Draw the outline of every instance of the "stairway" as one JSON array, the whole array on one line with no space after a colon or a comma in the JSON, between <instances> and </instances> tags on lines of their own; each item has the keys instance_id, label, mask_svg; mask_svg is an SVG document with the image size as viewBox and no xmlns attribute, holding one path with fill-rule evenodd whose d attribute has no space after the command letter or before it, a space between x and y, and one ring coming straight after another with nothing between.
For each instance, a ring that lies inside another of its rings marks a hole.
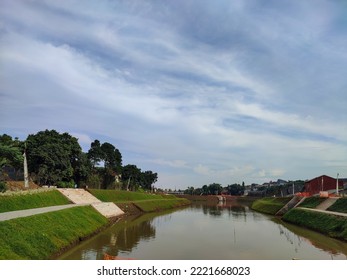
<instances>
[{"instance_id":1,"label":"stairway","mask_svg":"<svg viewBox=\"0 0 347 280\"><path fill-rule=\"evenodd\" d=\"M85 204L100 203L101 201L99 200L91 194L83 189L64 189L58 188L57 190L59 191L73 203L76 204Z\"/></svg>"},{"instance_id":2,"label":"stairway","mask_svg":"<svg viewBox=\"0 0 347 280\"><path fill-rule=\"evenodd\" d=\"M276 213L277 216L281 216L283 215L291 209L295 207L302 201L302 197L297 196L293 196L293 198L285 205Z\"/></svg>"},{"instance_id":3,"label":"stairway","mask_svg":"<svg viewBox=\"0 0 347 280\"><path fill-rule=\"evenodd\" d=\"M330 197L332 198L328 198L316 207L316 209L321 210L325 210L335 203L338 198L339 197Z\"/></svg>"},{"instance_id":4,"label":"stairway","mask_svg":"<svg viewBox=\"0 0 347 280\"><path fill-rule=\"evenodd\" d=\"M118 206L111 202L102 202L91 194L83 189L64 189L58 188L60 189L56 189L63 194L66 197L73 203L75 204L86 205L91 205L101 214L107 218L116 217L121 215L125 213L118 207Z\"/></svg>"}]
</instances>

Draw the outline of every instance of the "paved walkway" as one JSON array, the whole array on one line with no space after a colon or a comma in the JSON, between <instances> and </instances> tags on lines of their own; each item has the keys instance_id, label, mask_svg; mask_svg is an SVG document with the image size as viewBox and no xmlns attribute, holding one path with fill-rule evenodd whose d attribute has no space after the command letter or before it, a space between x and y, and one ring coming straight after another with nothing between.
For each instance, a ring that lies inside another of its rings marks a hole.
<instances>
[{"instance_id":1,"label":"paved walkway","mask_svg":"<svg viewBox=\"0 0 347 280\"><path fill-rule=\"evenodd\" d=\"M26 217L38 214L61 210L73 207L80 206L90 205L101 214L107 218L115 217L125 214L118 206L111 202L102 202L88 192L82 189L58 189L62 194L70 200L73 204L64 205L47 207L42 208L38 208L23 210L0 213L0 221L4 221L17 218Z\"/></svg>"},{"instance_id":2,"label":"paved walkway","mask_svg":"<svg viewBox=\"0 0 347 280\"><path fill-rule=\"evenodd\" d=\"M66 205L52 206L50 207L38 208L23 210L14 211L2 213L0 213L0 221L4 221L17 218L26 217L34 215L39 214L56 211L78 206L82 206L81 204L77 205L78 204L70 204Z\"/></svg>"},{"instance_id":3,"label":"paved walkway","mask_svg":"<svg viewBox=\"0 0 347 280\"><path fill-rule=\"evenodd\" d=\"M297 207L298 209L302 209L312 211L319 212L332 215L338 216L347 217L347 213L336 212L324 210L317 209L307 208L301 207Z\"/></svg>"}]
</instances>

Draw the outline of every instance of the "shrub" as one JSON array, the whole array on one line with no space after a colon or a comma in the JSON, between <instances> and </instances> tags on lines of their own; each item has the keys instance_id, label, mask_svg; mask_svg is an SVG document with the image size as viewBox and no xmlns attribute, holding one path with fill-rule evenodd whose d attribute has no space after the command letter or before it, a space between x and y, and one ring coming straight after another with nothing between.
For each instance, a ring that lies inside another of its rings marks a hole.
<instances>
[{"instance_id":1,"label":"shrub","mask_svg":"<svg viewBox=\"0 0 347 280\"><path fill-rule=\"evenodd\" d=\"M0 181L0 192L5 192L7 190L6 183L4 181Z\"/></svg>"}]
</instances>

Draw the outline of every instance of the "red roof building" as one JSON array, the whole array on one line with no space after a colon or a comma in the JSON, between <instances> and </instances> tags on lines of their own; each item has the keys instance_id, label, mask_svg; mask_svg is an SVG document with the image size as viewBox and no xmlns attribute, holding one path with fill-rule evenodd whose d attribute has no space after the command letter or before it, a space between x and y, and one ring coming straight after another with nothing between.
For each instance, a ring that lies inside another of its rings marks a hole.
<instances>
[{"instance_id":1,"label":"red roof building","mask_svg":"<svg viewBox=\"0 0 347 280\"><path fill-rule=\"evenodd\" d=\"M306 180L304 187L304 191L308 193L312 196L313 195L318 194L322 191L336 190L336 179L325 175L323 175L307 181ZM339 188L343 189L343 181L339 179Z\"/></svg>"}]
</instances>

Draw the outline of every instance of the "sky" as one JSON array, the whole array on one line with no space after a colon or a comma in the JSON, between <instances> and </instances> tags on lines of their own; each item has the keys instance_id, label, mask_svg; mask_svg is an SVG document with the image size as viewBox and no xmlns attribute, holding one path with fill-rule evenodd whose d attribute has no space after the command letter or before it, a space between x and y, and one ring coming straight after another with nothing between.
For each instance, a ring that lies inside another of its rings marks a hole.
<instances>
[{"instance_id":1,"label":"sky","mask_svg":"<svg viewBox=\"0 0 347 280\"><path fill-rule=\"evenodd\" d=\"M158 173L157 187L184 189L189 186L200 187L205 184L262 183L280 178L285 180L310 179L324 174L334 177L347 177L347 4L345 0L285 0L281 1L273 0L151 0L98 1L80 0L59 1L51 0L0 0L0 134L5 133L23 140L29 135L45 129L67 132L78 138L83 151L87 152L92 141L109 142L122 152L123 164L136 164L142 171L151 170Z\"/></svg>"}]
</instances>

